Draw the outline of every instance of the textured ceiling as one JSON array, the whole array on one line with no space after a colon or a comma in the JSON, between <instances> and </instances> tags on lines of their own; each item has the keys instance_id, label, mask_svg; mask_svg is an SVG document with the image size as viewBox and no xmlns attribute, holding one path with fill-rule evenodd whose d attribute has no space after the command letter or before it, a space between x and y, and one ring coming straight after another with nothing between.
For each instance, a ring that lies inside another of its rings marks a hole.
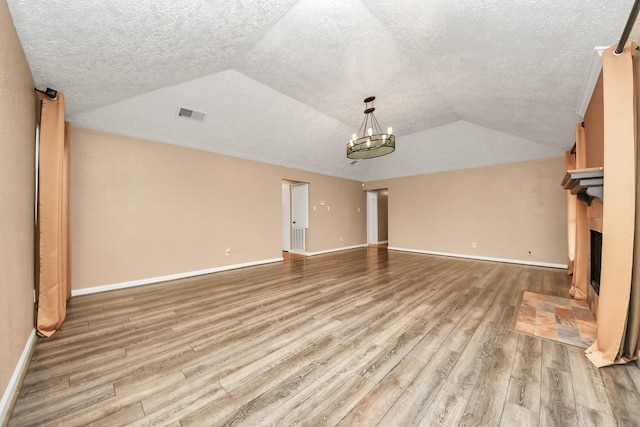
<instances>
[{"instance_id":1,"label":"textured ceiling","mask_svg":"<svg viewBox=\"0 0 640 427\"><path fill-rule=\"evenodd\" d=\"M616 44L634 1L570 0L251 0L222 1L204 0L51 0L44 2L7 0L37 87L52 87L65 93L68 119L75 125L361 180L368 180L555 156L572 144L574 123L580 120L576 112L595 46ZM397 153L351 166L345 156L345 143L362 121L363 97L376 95L376 114L383 127L393 125L397 138ZM208 113L204 124L175 118L180 106Z\"/></svg>"}]
</instances>

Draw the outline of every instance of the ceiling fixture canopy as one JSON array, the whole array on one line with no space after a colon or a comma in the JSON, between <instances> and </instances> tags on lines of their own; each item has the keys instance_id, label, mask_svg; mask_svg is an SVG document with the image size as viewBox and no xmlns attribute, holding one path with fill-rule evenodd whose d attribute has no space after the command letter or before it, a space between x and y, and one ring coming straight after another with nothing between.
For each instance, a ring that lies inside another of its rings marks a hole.
<instances>
[{"instance_id":1,"label":"ceiling fixture canopy","mask_svg":"<svg viewBox=\"0 0 640 427\"><path fill-rule=\"evenodd\" d=\"M347 145L347 157L351 159L369 159L389 154L395 151L395 137L392 133L392 127L388 128L386 133L383 132L374 114L375 109L372 104L376 96L372 96L364 99L365 107L364 112L365 116L359 129L358 134L353 134L351 139Z\"/></svg>"}]
</instances>

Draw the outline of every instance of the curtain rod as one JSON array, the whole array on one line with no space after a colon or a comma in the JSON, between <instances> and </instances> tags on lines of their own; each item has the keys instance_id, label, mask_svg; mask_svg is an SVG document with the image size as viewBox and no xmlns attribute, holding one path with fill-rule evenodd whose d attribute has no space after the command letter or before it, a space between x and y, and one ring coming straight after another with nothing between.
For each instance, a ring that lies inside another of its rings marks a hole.
<instances>
[{"instance_id":1,"label":"curtain rod","mask_svg":"<svg viewBox=\"0 0 640 427\"><path fill-rule=\"evenodd\" d=\"M623 52L625 43L626 43L632 30L640 9L640 0L635 0L633 6L626 24L617 47L614 53L617 55L621 54Z\"/></svg>"}]
</instances>

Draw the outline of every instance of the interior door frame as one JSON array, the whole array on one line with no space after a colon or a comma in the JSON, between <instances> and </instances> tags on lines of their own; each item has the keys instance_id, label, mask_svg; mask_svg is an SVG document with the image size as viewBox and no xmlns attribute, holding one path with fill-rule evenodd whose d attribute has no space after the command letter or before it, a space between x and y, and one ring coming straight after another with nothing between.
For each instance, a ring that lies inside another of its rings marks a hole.
<instances>
[{"instance_id":1,"label":"interior door frame","mask_svg":"<svg viewBox=\"0 0 640 427\"><path fill-rule=\"evenodd\" d=\"M283 181L282 186L282 250L287 252L291 251L291 184Z\"/></svg>"}]
</instances>

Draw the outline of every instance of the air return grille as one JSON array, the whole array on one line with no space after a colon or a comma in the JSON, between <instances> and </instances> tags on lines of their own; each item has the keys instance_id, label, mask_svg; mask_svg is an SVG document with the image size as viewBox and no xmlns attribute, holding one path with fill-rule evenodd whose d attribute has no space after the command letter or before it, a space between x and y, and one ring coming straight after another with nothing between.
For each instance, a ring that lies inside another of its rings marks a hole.
<instances>
[{"instance_id":1,"label":"air return grille","mask_svg":"<svg viewBox=\"0 0 640 427\"><path fill-rule=\"evenodd\" d=\"M292 227L292 239L291 237L292 244L292 248L291 246L292 251L305 252L305 228L301 227Z\"/></svg>"},{"instance_id":2,"label":"air return grille","mask_svg":"<svg viewBox=\"0 0 640 427\"><path fill-rule=\"evenodd\" d=\"M200 122L204 121L206 117L206 113L193 110L182 107L180 107L178 113L178 117L180 117Z\"/></svg>"}]
</instances>

